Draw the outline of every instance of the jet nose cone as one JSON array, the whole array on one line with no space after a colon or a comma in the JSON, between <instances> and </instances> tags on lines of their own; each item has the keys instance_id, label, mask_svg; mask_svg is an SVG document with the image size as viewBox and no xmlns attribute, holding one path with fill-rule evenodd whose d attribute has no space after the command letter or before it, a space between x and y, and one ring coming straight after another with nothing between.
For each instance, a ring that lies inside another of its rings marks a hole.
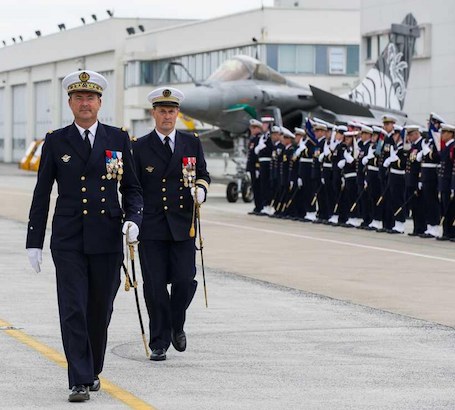
<instances>
[{"instance_id":1,"label":"jet nose cone","mask_svg":"<svg viewBox=\"0 0 455 410\"><path fill-rule=\"evenodd\" d=\"M185 97L184 101L180 105L180 109L183 113L194 117L205 116L210 107L211 98L211 94L210 90L203 86L199 86L184 91Z\"/></svg>"}]
</instances>

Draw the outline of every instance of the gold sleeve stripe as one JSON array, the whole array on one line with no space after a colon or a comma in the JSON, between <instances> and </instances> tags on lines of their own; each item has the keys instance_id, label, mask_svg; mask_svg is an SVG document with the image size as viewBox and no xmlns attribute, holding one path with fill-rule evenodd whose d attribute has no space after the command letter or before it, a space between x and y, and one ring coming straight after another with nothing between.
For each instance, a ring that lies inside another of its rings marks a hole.
<instances>
[{"instance_id":1,"label":"gold sleeve stripe","mask_svg":"<svg viewBox=\"0 0 455 410\"><path fill-rule=\"evenodd\" d=\"M204 187L208 192L209 186L209 184L203 179L197 179L195 182L195 183L200 185Z\"/></svg>"}]
</instances>

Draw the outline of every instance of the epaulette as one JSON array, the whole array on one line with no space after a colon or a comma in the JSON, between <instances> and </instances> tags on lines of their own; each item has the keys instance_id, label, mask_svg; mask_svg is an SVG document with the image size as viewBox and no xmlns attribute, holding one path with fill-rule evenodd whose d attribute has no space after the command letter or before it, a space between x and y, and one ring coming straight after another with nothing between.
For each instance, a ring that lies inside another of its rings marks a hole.
<instances>
[{"instance_id":1,"label":"epaulette","mask_svg":"<svg viewBox=\"0 0 455 410\"><path fill-rule=\"evenodd\" d=\"M130 141L135 142L137 141L137 137L133 136L130 136Z\"/></svg>"},{"instance_id":2,"label":"epaulette","mask_svg":"<svg viewBox=\"0 0 455 410\"><path fill-rule=\"evenodd\" d=\"M193 133L195 137L198 137L200 135L196 132Z\"/></svg>"},{"instance_id":3,"label":"epaulette","mask_svg":"<svg viewBox=\"0 0 455 410\"><path fill-rule=\"evenodd\" d=\"M124 126L123 128L122 126L121 131L126 132L127 130Z\"/></svg>"},{"instance_id":4,"label":"epaulette","mask_svg":"<svg viewBox=\"0 0 455 410\"><path fill-rule=\"evenodd\" d=\"M46 133L49 134L50 134L54 132L53 130L50 130Z\"/></svg>"}]
</instances>

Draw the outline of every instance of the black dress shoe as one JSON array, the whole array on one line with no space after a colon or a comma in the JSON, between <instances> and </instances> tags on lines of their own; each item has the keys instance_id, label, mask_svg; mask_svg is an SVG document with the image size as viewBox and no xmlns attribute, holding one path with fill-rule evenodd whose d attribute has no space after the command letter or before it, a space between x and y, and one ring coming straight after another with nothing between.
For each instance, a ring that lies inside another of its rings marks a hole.
<instances>
[{"instance_id":1,"label":"black dress shoe","mask_svg":"<svg viewBox=\"0 0 455 410\"><path fill-rule=\"evenodd\" d=\"M449 241L450 239L450 238L446 236L442 236L440 237L436 237L436 240L441 241Z\"/></svg>"},{"instance_id":2,"label":"black dress shoe","mask_svg":"<svg viewBox=\"0 0 455 410\"><path fill-rule=\"evenodd\" d=\"M72 387L72 391L69 395L68 400L70 402L82 402L90 399L89 390L85 385L76 385Z\"/></svg>"},{"instance_id":3,"label":"black dress shoe","mask_svg":"<svg viewBox=\"0 0 455 410\"><path fill-rule=\"evenodd\" d=\"M419 233L411 232L406 235L413 237L421 235Z\"/></svg>"},{"instance_id":4,"label":"black dress shoe","mask_svg":"<svg viewBox=\"0 0 455 410\"><path fill-rule=\"evenodd\" d=\"M421 238L425 238L426 239L431 238L435 238L435 236L430 234L424 233L422 234L417 235Z\"/></svg>"},{"instance_id":5,"label":"black dress shoe","mask_svg":"<svg viewBox=\"0 0 455 410\"><path fill-rule=\"evenodd\" d=\"M150 360L155 361L161 361L166 360L166 349L164 348L159 348L155 349L152 349L151 355L150 356Z\"/></svg>"},{"instance_id":6,"label":"black dress shoe","mask_svg":"<svg viewBox=\"0 0 455 410\"><path fill-rule=\"evenodd\" d=\"M184 331L183 330L179 332L177 332L171 331L171 340L172 344L177 351L182 352L186 350L186 335Z\"/></svg>"},{"instance_id":7,"label":"black dress shoe","mask_svg":"<svg viewBox=\"0 0 455 410\"><path fill-rule=\"evenodd\" d=\"M100 389L100 381L98 376L95 376L93 385L89 387L89 391L99 391Z\"/></svg>"}]
</instances>

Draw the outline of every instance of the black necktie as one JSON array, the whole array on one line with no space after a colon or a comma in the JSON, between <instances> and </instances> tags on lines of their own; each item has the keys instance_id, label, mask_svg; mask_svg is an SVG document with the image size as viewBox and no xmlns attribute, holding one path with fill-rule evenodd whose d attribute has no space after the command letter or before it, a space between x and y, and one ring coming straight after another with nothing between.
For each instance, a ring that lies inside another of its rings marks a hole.
<instances>
[{"instance_id":1,"label":"black necktie","mask_svg":"<svg viewBox=\"0 0 455 410\"><path fill-rule=\"evenodd\" d=\"M164 146L167 153L169 159L171 158L173 154L172 150L170 146L170 137L168 136L167 135L164 139Z\"/></svg>"},{"instance_id":2,"label":"black necktie","mask_svg":"<svg viewBox=\"0 0 455 410\"><path fill-rule=\"evenodd\" d=\"M84 132L85 137L84 138L84 142L87 148L86 149L89 154L91 153L92 148L89 137L90 132L87 128Z\"/></svg>"}]
</instances>

